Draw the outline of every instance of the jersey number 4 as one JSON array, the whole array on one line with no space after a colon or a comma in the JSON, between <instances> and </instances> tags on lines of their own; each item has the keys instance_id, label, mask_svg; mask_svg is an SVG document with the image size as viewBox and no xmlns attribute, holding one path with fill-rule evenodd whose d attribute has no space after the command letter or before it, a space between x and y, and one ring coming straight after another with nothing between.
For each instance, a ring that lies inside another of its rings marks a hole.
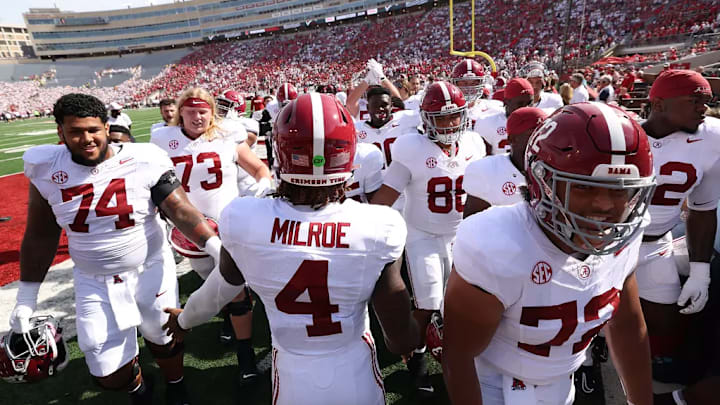
<instances>
[{"instance_id":1,"label":"jersey number 4","mask_svg":"<svg viewBox=\"0 0 720 405\"><path fill-rule=\"evenodd\" d=\"M547 342L536 345L518 342L517 347L539 356L549 357L551 346L562 346L574 332L578 324L577 301L571 301L559 305L536 307L522 307L520 323L527 326L538 327L540 320L554 320L559 319L561 323L561 328L554 338ZM599 319L599 311L608 305L613 306L613 316L617 310L620 303L619 290L612 288L606 292L591 299L584 307L584 321L589 322ZM573 354L577 353L586 348L592 339L605 324L601 324L589 330L582 336L580 341L573 344Z\"/></svg>"},{"instance_id":2,"label":"jersey number 4","mask_svg":"<svg viewBox=\"0 0 720 405\"><path fill-rule=\"evenodd\" d=\"M112 179L95 206L95 213L97 217L118 215L118 219L115 223L116 229L122 229L134 226L135 222L130 216L133 212L133 207L128 204L127 200L125 184L125 179ZM89 232L89 226L86 222L94 197L93 184L82 184L77 186L72 187L61 190L63 203L70 201L77 196L82 196L82 198L78 212L75 217L73 223L68 226L72 231L85 233ZM115 195L115 207L108 206Z\"/></svg>"},{"instance_id":3,"label":"jersey number 4","mask_svg":"<svg viewBox=\"0 0 720 405\"><path fill-rule=\"evenodd\" d=\"M275 303L278 310L288 314L307 314L312 315L313 323L306 326L308 337L323 336L342 333L341 323L332 321L332 314L339 312L339 307L330 303L328 287L328 261L304 260L287 284L278 294L275 298ZM298 297L307 289L310 302L297 301Z\"/></svg>"},{"instance_id":4,"label":"jersey number 4","mask_svg":"<svg viewBox=\"0 0 720 405\"><path fill-rule=\"evenodd\" d=\"M199 164L207 160L212 160L214 166L208 168L208 173L215 175L215 181L211 183L204 180L200 183L202 189L207 190L216 189L222 185L222 173L220 156L214 152L204 152L197 155L196 162ZM173 164L177 167L178 164L184 164L184 169L181 178L182 186L185 192L190 192L189 182L190 176L194 163L191 155L180 156L172 157Z\"/></svg>"}]
</instances>

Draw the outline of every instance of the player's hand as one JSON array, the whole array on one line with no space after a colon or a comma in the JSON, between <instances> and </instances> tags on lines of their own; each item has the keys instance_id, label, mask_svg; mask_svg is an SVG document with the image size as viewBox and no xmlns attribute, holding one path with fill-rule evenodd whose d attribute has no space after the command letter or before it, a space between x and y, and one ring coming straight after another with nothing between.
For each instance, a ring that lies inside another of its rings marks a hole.
<instances>
[{"instance_id":1,"label":"player's hand","mask_svg":"<svg viewBox=\"0 0 720 405\"><path fill-rule=\"evenodd\" d=\"M261 178L258 182L252 185L248 190L257 198L261 198L271 193L273 188L271 180L268 178Z\"/></svg>"},{"instance_id":2,"label":"player's hand","mask_svg":"<svg viewBox=\"0 0 720 405\"><path fill-rule=\"evenodd\" d=\"M368 70L364 80L369 86L378 85L380 84L379 80L373 71L369 70Z\"/></svg>"},{"instance_id":3,"label":"player's hand","mask_svg":"<svg viewBox=\"0 0 720 405\"><path fill-rule=\"evenodd\" d=\"M690 304L679 311L683 314L691 314L699 312L703 309L707 302L709 297L710 273L710 268L709 263L699 262L691 262L689 277L683 287L676 305L683 306L690 300Z\"/></svg>"},{"instance_id":4,"label":"player's hand","mask_svg":"<svg viewBox=\"0 0 720 405\"><path fill-rule=\"evenodd\" d=\"M9 324L13 332L21 334L26 333L30 331L30 319L34 311L34 309L29 306L22 304L18 303L12 312L10 316Z\"/></svg>"},{"instance_id":5,"label":"player's hand","mask_svg":"<svg viewBox=\"0 0 720 405\"><path fill-rule=\"evenodd\" d=\"M378 83L382 82L385 78L383 71L382 65L378 63L375 59L371 58L367 63L368 70L372 72L377 79Z\"/></svg>"},{"instance_id":6,"label":"player's hand","mask_svg":"<svg viewBox=\"0 0 720 405\"><path fill-rule=\"evenodd\" d=\"M171 336L179 342L183 340L188 331L180 326L178 320L179 315L184 311L178 308L165 308L164 311L169 314L168 320L162 327L163 330L167 330L167 336Z\"/></svg>"},{"instance_id":7,"label":"player's hand","mask_svg":"<svg viewBox=\"0 0 720 405\"><path fill-rule=\"evenodd\" d=\"M37 304L37 300L41 283L37 282L20 281L18 288L16 299L16 304L14 309L10 315L9 324L14 333L27 333L30 329L30 319L35 311Z\"/></svg>"}]
</instances>

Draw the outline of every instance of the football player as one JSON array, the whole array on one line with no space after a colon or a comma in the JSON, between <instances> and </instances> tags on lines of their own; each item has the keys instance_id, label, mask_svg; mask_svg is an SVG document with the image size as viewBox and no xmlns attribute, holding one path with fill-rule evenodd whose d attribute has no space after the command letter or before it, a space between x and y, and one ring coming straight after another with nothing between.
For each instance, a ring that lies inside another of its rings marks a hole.
<instances>
[{"instance_id":1,"label":"football player","mask_svg":"<svg viewBox=\"0 0 720 405\"><path fill-rule=\"evenodd\" d=\"M136 141L132 135L129 129L123 126L119 125L110 125L108 132L108 139L110 143L135 143Z\"/></svg>"},{"instance_id":2,"label":"football player","mask_svg":"<svg viewBox=\"0 0 720 405\"><path fill-rule=\"evenodd\" d=\"M200 212L189 202L167 154L154 145L130 143L109 144L106 109L98 98L81 94L67 94L58 99L53 112L64 145L44 145L31 148L24 154L25 174L31 182L27 225L21 248L21 276L16 305L10 317L11 328L18 334L30 329L29 320L36 307L39 288L54 257L62 229L67 233L71 258L74 262L74 284L79 348L83 351L90 373L104 389L128 391L133 404L152 404L152 392L144 382L138 361L137 328L164 374L167 382L167 404L187 404L183 381L183 344L165 335L161 328L167 317L162 308L179 303L174 261L158 212L162 212L197 245L217 257L220 251L220 240Z\"/></svg>"},{"instance_id":3,"label":"football player","mask_svg":"<svg viewBox=\"0 0 720 405\"><path fill-rule=\"evenodd\" d=\"M353 176L348 180L348 186L345 192L346 197L355 199L357 201L367 203L371 200L375 192L379 189L383 182L382 172L384 167L384 161L382 153L378 148L371 144L357 142L354 160Z\"/></svg>"},{"instance_id":4,"label":"football player","mask_svg":"<svg viewBox=\"0 0 720 405\"><path fill-rule=\"evenodd\" d=\"M164 99L160 101L159 106L160 111L163 121L153 124L152 125L150 130L151 134L157 129L162 127L167 126L171 123L177 111L177 108L174 99Z\"/></svg>"},{"instance_id":5,"label":"football player","mask_svg":"<svg viewBox=\"0 0 720 405\"><path fill-rule=\"evenodd\" d=\"M507 127L508 139L511 153L492 156L472 162L465 170L464 183L463 187L467 194L467 199L463 214L464 218L493 206L500 205L511 205L525 200L526 185L524 163L524 155L527 142L532 132L543 123L546 116L543 110L532 107L522 107L511 113L507 121Z\"/></svg>"},{"instance_id":6,"label":"football player","mask_svg":"<svg viewBox=\"0 0 720 405\"><path fill-rule=\"evenodd\" d=\"M233 90L226 90L216 97L216 113L218 117L223 119L225 126L234 126L238 123L243 126L244 130L237 131L235 138L237 142L246 142L253 152L259 131L259 124L256 120L242 116L240 110L245 111L245 102L239 93ZM255 194L256 180L251 176L243 168L238 168L237 173L237 183L239 195L243 196ZM246 134L244 140L242 134Z\"/></svg>"},{"instance_id":7,"label":"football player","mask_svg":"<svg viewBox=\"0 0 720 405\"><path fill-rule=\"evenodd\" d=\"M506 126L507 120L511 113L519 108L526 107L532 103L532 99L534 92L532 85L525 79L521 78L514 78L508 82L508 84L504 90L504 110L491 110L477 118L474 127L474 131L481 135L486 143L488 154L492 155L501 154L508 152L508 143Z\"/></svg>"},{"instance_id":8,"label":"football player","mask_svg":"<svg viewBox=\"0 0 720 405\"><path fill-rule=\"evenodd\" d=\"M463 175L468 164L485 156L485 146L481 138L467 129L467 105L461 91L452 84L441 81L429 85L420 108L423 124L423 128L399 137L392 147L393 160L385 174L384 183L371 200L374 204L393 205L401 193L405 193L404 215L408 228L406 255L407 266L415 303L414 315L423 335L423 341L407 362L416 389L421 396L430 396L434 390L430 382L424 355L425 349L424 334L433 312L441 310L444 290L452 261L451 248L457 227L461 221L466 196L463 187Z\"/></svg>"},{"instance_id":9,"label":"football player","mask_svg":"<svg viewBox=\"0 0 720 405\"><path fill-rule=\"evenodd\" d=\"M686 337L692 317L686 315L701 312L708 300L710 280L710 261L713 251L713 239L717 223L716 210L720 196L720 120L705 116L706 103L713 97L709 82L697 72L686 70L669 70L660 74L652 85L649 95L651 104L650 117L642 125L649 137L654 157L654 167L659 183L650 205L651 224L646 229L637 270L638 289L651 339L655 375L659 375L663 369L675 370L674 376L690 375L690 370L682 371L678 362L672 363ZM671 230L680 222L681 208L685 200L689 209L686 222L686 239L689 255L689 278L682 285L672 246L673 236Z\"/></svg>"},{"instance_id":10,"label":"football player","mask_svg":"<svg viewBox=\"0 0 720 405\"><path fill-rule=\"evenodd\" d=\"M369 119L369 100L367 94L368 89L372 87L381 87L386 89L392 97L400 97L398 90L392 82L386 78L381 64L371 58L366 65L367 72L365 76L350 92L347 99L347 108L352 114L355 121L364 121Z\"/></svg>"},{"instance_id":11,"label":"football player","mask_svg":"<svg viewBox=\"0 0 720 405\"><path fill-rule=\"evenodd\" d=\"M242 125L230 120L216 121L214 100L207 91L199 88L192 88L185 91L178 100L179 110L173 125L156 131L150 141L166 151L176 166L182 166L181 181L190 201L207 217L217 222L223 208L239 195L236 181L238 165L252 175L257 181L256 197L263 197L271 188L270 171L250 150L246 143L237 139L245 139ZM250 339L252 320L252 302L248 291L244 291L227 307L235 334L239 368L240 384L244 386L252 385L258 375ZM217 263L215 258L194 250L189 256L191 267L205 280ZM184 238L174 229L171 240L175 242ZM232 339L232 333L223 332L220 340L228 341ZM230 329L226 320L226 330Z\"/></svg>"},{"instance_id":12,"label":"football player","mask_svg":"<svg viewBox=\"0 0 720 405\"><path fill-rule=\"evenodd\" d=\"M276 95L276 99L267 104L265 108L271 116L273 122L274 122L281 109L286 105L298 97L298 92L296 88L291 84L286 82L279 86Z\"/></svg>"},{"instance_id":13,"label":"football player","mask_svg":"<svg viewBox=\"0 0 720 405\"><path fill-rule=\"evenodd\" d=\"M182 336L187 329L205 322L240 291L246 281L265 303L272 336L273 403L299 405L348 404L377 405L385 403L383 386L368 321L367 303L371 301L382 327L388 348L395 353L403 353L418 344L418 329L409 312L409 298L401 277L397 260L402 252L406 235L405 225L399 213L386 207L360 203L344 197L345 183L351 174L357 138L350 114L334 96L316 93L300 95L281 111L273 132L280 185L276 199L236 199L223 210L219 226L224 246L219 269L214 270L203 286L192 294L183 310L170 309L169 333ZM237 227L239 217L252 220L247 226Z\"/></svg>"},{"instance_id":14,"label":"football player","mask_svg":"<svg viewBox=\"0 0 720 405\"><path fill-rule=\"evenodd\" d=\"M107 119L108 125L121 125L131 129L132 121L128 115L122 111L123 106L116 102L110 103L110 113Z\"/></svg>"},{"instance_id":15,"label":"football player","mask_svg":"<svg viewBox=\"0 0 720 405\"><path fill-rule=\"evenodd\" d=\"M616 367L623 383L629 404L642 405L653 404L648 336L640 307L634 270L642 237L641 227L654 186L652 156L647 137L641 127L621 109L601 104L582 103L564 107L548 118L530 137L525 158L530 202L492 208L470 217L460 225L453 249L454 269L448 282L444 310L443 368L448 391L454 404L572 404L574 395L572 374L582 363L590 341L604 325Z\"/></svg>"},{"instance_id":16,"label":"football player","mask_svg":"<svg viewBox=\"0 0 720 405\"><path fill-rule=\"evenodd\" d=\"M464 59L456 64L453 68L451 75L451 81L462 91L468 105L468 113L472 129L474 128L475 120L483 114L491 110L502 110L503 104L496 100L490 100L482 99L483 93L488 80L492 83L492 78L489 74L487 75L482 65L476 61L471 59Z\"/></svg>"}]
</instances>

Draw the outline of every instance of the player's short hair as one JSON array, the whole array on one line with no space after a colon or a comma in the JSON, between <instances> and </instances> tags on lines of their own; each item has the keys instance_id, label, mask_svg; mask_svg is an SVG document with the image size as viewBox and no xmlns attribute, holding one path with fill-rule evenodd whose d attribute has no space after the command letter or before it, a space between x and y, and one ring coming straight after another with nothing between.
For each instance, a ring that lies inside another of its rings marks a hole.
<instances>
[{"instance_id":1,"label":"player's short hair","mask_svg":"<svg viewBox=\"0 0 720 405\"><path fill-rule=\"evenodd\" d=\"M53 109L56 124L62 125L64 121L65 116L74 116L80 118L95 117L100 118L102 123L106 123L108 119L106 109L104 103L97 98L91 95L76 93L72 93L61 96L55 103Z\"/></svg>"},{"instance_id":2,"label":"player's short hair","mask_svg":"<svg viewBox=\"0 0 720 405\"><path fill-rule=\"evenodd\" d=\"M175 105L176 101L175 99L165 98L160 101L159 106L161 108L165 106Z\"/></svg>"},{"instance_id":3,"label":"player's short hair","mask_svg":"<svg viewBox=\"0 0 720 405\"><path fill-rule=\"evenodd\" d=\"M368 88L366 95L366 99L369 101L372 97L376 96L380 96L387 95L388 97L392 97L390 92L386 88L379 86L372 86Z\"/></svg>"},{"instance_id":4,"label":"player's short hair","mask_svg":"<svg viewBox=\"0 0 720 405\"><path fill-rule=\"evenodd\" d=\"M285 181L281 181L277 190L277 195L296 205L308 205L317 210L331 203L342 201L345 197L345 193L346 183L329 186L317 187L311 187L296 185Z\"/></svg>"},{"instance_id":5,"label":"player's short hair","mask_svg":"<svg viewBox=\"0 0 720 405\"><path fill-rule=\"evenodd\" d=\"M109 128L108 134L111 133L116 132L126 134L131 142L134 143L136 142L135 139L131 133L130 129L126 127L123 125L110 125Z\"/></svg>"}]
</instances>

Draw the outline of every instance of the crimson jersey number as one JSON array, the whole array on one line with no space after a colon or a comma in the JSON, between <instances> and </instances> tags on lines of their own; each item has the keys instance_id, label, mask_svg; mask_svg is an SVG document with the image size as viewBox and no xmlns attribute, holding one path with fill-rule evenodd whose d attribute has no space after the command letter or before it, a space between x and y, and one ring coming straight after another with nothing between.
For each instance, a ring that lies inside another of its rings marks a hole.
<instances>
[{"instance_id":1,"label":"crimson jersey number","mask_svg":"<svg viewBox=\"0 0 720 405\"><path fill-rule=\"evenodd\" d=\"M385 164L384 168L388 168L392 161L391 154L391 146L397 138L395 137L391 137L384 140L382 145L377 142L372 143L382 151L384 151L385 159Z\"/></svg>"},{"instance_id":2,"label":"crimson jersey number","mask_svg":"<svg viewBox=\"0 0 720 405\"><path fill-rule=\"evenodd\" d=\"M693 186L697 180L697 173L695 168L692 164L680 162L667 162L661 166L659 175L670 176L675 172L680 172L686 174L686 181L680 184L676 183L666 183L657 186L651 201L651 205L658 205L671 206L680 205L682 201L680 198L669 198L665 196L666 192L670 191L682 194L689 190Z\"/></svg>"},{"instance_id":3,"label":"crimson jersey number","mask_svg":"<svg viewBox=\"0 0 720 405\"><path fill-rule=\"evenodd\" d=\"M328 261L318 260L304 260L287 284L278 294L275 298L275 303L278 310L288 314L312 314L313 323L306 326L308 337L324 336L342 333L341 323L332 321L331 314L339 312L339 307L330 303L328 287ZM300 302L296 300L306 289L311 302Z\"/></svg>"},{"instance_id":4,"label":"crimson jersey number","mask_svg":"<svg viewBox=\"0 0 720 405\"><path fill-rule=\"evenodd\" d=\"M520 323L527 326L538 327L540 320L552 320L557 319L561 320L561 328L554 338L547 342L536 345L518 342L517 347L539 356L549 357L551 346L562 346L574 332L578 324L577 301L571 301L559 305L536 307L522 307ZM618 289L612 288L604 293L591 299L584 308L584 321L588 322L599 319L599 311L608 305L613 307L612 316L617 311L620 299ZM585 349L593 338L606 323L603 323L589 330L582 336L580 341L573 344L573 355Z\"/></svg>"},{"instance_id":5,"label":"crimson jersey number","mask_svg":"<svg viewBox=\"0 0 720 405\"><path fill-rule=\"evenodd\" d=\"M117 215L118 219L115 223L116 229L122 229L134 226L135 222L130 216L133 212L133 207L128 204L127 200L125 184L125 179L112 179L95 206L95 216L100 217ZM85 233L89 232L89 226L86 222L93 199L94 195L93 184L82 184L77 186L72 187L61 190L62 198L63 202L71 201L75 196L82 196L82 198L78 212L75 217L73 223L68 226L72 231ZM114 195L115 197L115 207L108 206Z\"/></svg>"},{"instance_id":6,"label":"crimson jersey number","mask_svg":"<svg viewBox=\"0 0 720 405\"><path fill-rule=\"evenodd\" d=\"M429 179L427 187L428 199L428 207L431 212L436 213L450 213L454 207L457 212L462 213L464 209L464 205L462 201L462 197L466 192L462 189L463 177L461 174L454 182L454 189L452 179L446 176L442 177L437 177Z\"/></svg>"},{"instance_id":7,"label":"crimson jersey number","mask_svg":"<svg viewBox=\"0 0 720 405\"><path fill-rule=\"evenodd\" d=\"M204 180L200 183L202 189L206 190L210 190L218 188L222 185L222 173L220 156L214 152L204 152L197 155L196 163L200 164L207 160L211 160L213 163L213 167L208 167L208 173L215 175L215 180L211 182ZM181 178L182 186L185 192L190 192L189 182L190 176L194 163L191 155L175 156L171 158L175 167L179 164L184 164L184 169Z\"/></svg>"}]
</instances>

